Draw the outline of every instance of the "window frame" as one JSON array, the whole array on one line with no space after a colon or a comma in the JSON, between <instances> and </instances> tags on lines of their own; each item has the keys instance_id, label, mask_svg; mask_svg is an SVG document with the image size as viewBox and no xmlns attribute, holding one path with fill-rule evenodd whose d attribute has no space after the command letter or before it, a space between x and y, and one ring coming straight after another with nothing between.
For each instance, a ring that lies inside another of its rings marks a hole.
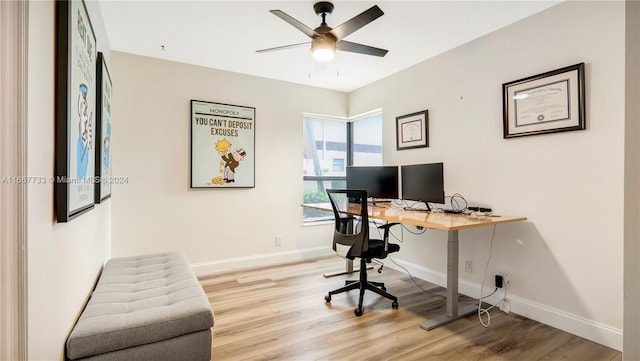
<instances>
[{"instance_id":1,"label":"window frame","mask_svg":"<svg viewBox=\"0 0 640 361\"><path fill-rule=\"evenodd\" d=\"M344 117L330 116L312 113L303 113L303 122L305 118L313 118L327 120L335 120L345 122L346 130L346 161L345 168L353 165L354 157L354 122L375 114L380 114L381 122L383 121L382 116L382 108L378 108L352 117ZM327 176L303 175L303 183L306 181L346 181L346 173L345 176ZM327 217L320 217L312 219L306 219L303 213L303 224L312 224L325 223L333 220L333 215L327 212Z\"/></svg>"}]
</instances>

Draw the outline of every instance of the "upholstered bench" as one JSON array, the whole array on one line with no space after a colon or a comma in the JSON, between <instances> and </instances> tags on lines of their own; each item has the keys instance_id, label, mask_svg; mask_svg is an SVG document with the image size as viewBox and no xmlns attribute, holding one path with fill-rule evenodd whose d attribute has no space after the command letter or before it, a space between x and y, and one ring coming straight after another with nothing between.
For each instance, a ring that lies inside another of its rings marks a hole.
<instances>
[{"instance_id":1,"label":"upholstered bench","mask_svg":"<svg viewBox=\"0 0 640 361\"><path fill-rule=\"evenodd\" d=\"M185 361L208 361L211 357L213 314L210 303L184 255L177 253L168 253L136 257L116 258L108 261L86 306L66 342L66 356L67 360L100 361L114 360Z\"/></svg>"}]
</instances>

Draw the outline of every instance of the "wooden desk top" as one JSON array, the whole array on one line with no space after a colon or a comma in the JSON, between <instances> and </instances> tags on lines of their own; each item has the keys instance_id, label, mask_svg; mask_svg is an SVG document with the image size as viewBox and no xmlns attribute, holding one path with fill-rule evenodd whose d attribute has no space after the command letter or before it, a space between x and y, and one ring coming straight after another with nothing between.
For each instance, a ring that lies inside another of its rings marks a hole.
<instances>
[{"instance_id":1,"label":"wooden desk top","mask_svg":"<svg viewBox=\"0 0 640 361\"><path fill-rule=\"evenodd\" d=\"M471 215L430 212L406 210L401 207L395 207L387 205L383 206L377 206L369 205L368 208L370 218L416 226L421 226L426 228L449 231L473 228L505 223L527 221L527 217L505 216L490 216L476 217ZM301 205L304 207L328 211L332 211L331 203L307 203ZM359 215L359 206L354 204L348 204L346 214Z\"/></svg>"}]
</instances>

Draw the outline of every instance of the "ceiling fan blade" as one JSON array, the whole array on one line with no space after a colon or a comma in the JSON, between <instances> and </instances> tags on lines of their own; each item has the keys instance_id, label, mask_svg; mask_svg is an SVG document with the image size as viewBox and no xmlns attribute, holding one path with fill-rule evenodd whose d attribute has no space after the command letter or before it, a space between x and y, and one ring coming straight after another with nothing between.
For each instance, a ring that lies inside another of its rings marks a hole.
<instances>
[{"instance_id":1,"label":"ceiling fan blade","mask_svg":"<svg viewBox=\"0 0 640 361\"><path fill-rule=\"evenodd\" d=\"M350 42L342 40L338 42L336 46L338 50L375 56L384 57L388 52L388 50L369 46L357 43Z\"/></svg>"},{"instance_id":2,"label":"ceiling fan blade","mask_svg":"<svg viewBox=\"0 0 640 361\"><path fill-rule=\"evenodd\" d=\"M308 36L312 38L320 35L313 30L296 19L287 14L280 10L270 10L271 13L279 17L283 20L296 28Z\"/></svg>"},{"instance_id":3,"label":"ceiling fan blade","mask_svg":"<svg viewBox=\"0 0 640 361\"><path fill-rule=\"evenodd\" d=\"M301 43L293 44L282 46L264 49L258 50L256 50L256 52L261 53L273 51L282 50L293 48L297 48L299 47L306 46L310 48L311 43L309 42L304 42L306 43Z\"/></svg>"},{"instance_id":4,"label":"ceiling fan blade","mask_svg":"<svg viewBox=\"0 0 640 361\"><path fill-rule=\"evenodd\" d=\"M383 15L385 13L376 5L375 5L356 16L333 29L329 32L333 35L339 40L344 38L354 32L371 22Z\"/></svg>"}]
</instances>

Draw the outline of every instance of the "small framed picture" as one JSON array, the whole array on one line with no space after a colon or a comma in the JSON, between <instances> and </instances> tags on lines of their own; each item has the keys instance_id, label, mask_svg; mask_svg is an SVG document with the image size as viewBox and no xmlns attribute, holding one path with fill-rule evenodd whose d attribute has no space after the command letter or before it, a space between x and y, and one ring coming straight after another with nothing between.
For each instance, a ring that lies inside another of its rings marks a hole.
<instances>
[{"instance_id":1,"label":"small framed picture","mask_svg":"<svg viewBox=\"0 0 640 361\"><path fill-rule=\"evenodd\" d=\"M585 97L584 62L574 65L503 84L503 138L509 138L586 129L585 118Z\"/></svg>"},{"instance_id":2,"label":"small framed picture","mask_svg":"<svg viewBox=\"0 0 640 361\"><path fill-rule=\"evenodd\" d=\"M428 137L428 109L414 113L397 117L396 116L397 138L397 150L401 150L414 148L427 147L429 146Z\"/></svg>"},{"instance_id":3,"label":"small framed picture","mask_svg":"<svg viewBox=\"0 0 640 361\"><path fill-rule=\"evenodd\" d=\"M95 136L96 134L95 155L95 170L96 174L95 197L95 204L100 203L111 196L111 150L110 146L111 130L111 115L112 83L104 57L102 52L98 52L97 69L97 89L96 104L97 110Z\"/></svg>"}]
</instances>

